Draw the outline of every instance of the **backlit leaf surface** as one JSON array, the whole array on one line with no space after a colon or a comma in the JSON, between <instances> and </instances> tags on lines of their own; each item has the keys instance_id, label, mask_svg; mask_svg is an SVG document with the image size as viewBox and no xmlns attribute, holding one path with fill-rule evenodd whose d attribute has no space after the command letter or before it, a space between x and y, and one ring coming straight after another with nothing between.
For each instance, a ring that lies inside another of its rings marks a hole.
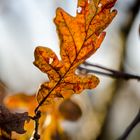
<instances>
[{"instance_id":1,"label":"backlit leaf surface","mask_svg":"<svg viewBox=\"0 0 140 140\"><path fill-rule=\"evenodd\" d=\"M56 17L54 21L56 25L60 41L60 52L61 60L59 60L55 53L49 48L39 46L35 50L35 59L34 63L40 70L48 75L50 81L42 84L38 92L37 98L40 105L44 104L50 104L62 98L69 98L72 94L81 92L85 89L91 89L95 88L98 84L99 80L96 76L92 75L79 75L75 73L77 67L81 64L97 50L100 46L105 36L105 32L103 31L109 24L112 20L116 14L116 10L111 10L117 0L78 0L77 13L76 17L73 17L60 8L57 9L56 13Z\"/></svg>"}]
</instances>

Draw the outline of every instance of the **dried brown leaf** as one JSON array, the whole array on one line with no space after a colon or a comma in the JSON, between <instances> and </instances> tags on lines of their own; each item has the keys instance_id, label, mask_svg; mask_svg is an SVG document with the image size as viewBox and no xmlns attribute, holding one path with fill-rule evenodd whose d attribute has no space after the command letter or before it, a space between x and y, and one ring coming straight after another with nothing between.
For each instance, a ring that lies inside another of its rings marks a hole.
<instances>
[{"instance_id":1,"label":"dried brown leaf","mask_svg":"<svg viewBox=\"0 0 140 140\"><path fill-rule=\"evenodd\" d=\"M29 121L30 119L27 112L21 113L11 113L7 108L2 105L0 105L0 138L3 138L4 137L8 139L9 138L10 140L12 131L14 131L20 134L22 134L26 132L24 129L24 125L25 121Z\"/></svg>"}]
</instances>

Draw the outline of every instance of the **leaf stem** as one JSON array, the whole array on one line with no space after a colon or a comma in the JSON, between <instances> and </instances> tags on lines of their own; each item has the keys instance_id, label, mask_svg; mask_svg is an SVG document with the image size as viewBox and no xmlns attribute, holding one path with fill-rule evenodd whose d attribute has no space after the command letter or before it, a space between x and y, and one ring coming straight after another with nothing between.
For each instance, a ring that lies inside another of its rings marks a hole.
<instances>
[{"instance_id":1,"label":"leaf stem","mask_svg":"<svg viewBox=\"0 0 140 140\"><path fill-rule=\"evenodd\" d=\"M32 118L35 122L35 131L33 137L33 139L31 140L39 140L40 138L40 136L38 132L39 122L39 120L41 116L41 111L37 111L34 117Z\"/></svg>"}]
</instances>

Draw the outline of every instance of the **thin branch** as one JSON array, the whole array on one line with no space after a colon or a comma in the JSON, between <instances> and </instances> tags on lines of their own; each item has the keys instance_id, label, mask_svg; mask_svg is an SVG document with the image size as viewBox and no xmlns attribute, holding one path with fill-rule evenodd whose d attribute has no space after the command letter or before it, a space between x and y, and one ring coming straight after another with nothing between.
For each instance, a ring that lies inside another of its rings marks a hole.
<instances>
[{"instance_id":1,"label":"thin branch","mask_svg":"<svg viewBox=\"0 0 140 140\"><path fill-rule=\"evenodd\" d=\"M31 140L39 140L40 138L40 136L38 132L39 122L39 120L41 116L41 111L37 111L34 117L32 118L35 122L35 131L33 137L33 139Z\"/></svg>"},{"instance_id":2,"label":"thin branch","mask_svg":"<svg viewBox=\"0 0 140 140\"><path fill-rule=\"evenodd\" d=\"M113 77L115 76L110 73L102 72L97 70L93 70L81 67L80 65L78 68L78 70L83 71L85 71L82 73L95 73L101 75L112 77Z\"/></svg>"},{"instance_id":3,"label":"thin branch","mask_svg":"<svg viewBox=\"0 0 140 140\"><path fill-rule=\"evenodd\" d=\"M81 66L77 68L80 70L84 70L88 73L94 73L102 75L107 76L114 78L121 79L130 80L131 79L140 80L140 76L127 73L120 71L115 70L104 67L99 65L93 64L86 62L83 64L86 66L90 66L95 67L101 69L99 70L93 70L86 68L81 67ZM107 72L103 72L100 70L103 70Z\"/></svg>"},{"instance_id":4,"label":"thin branch","mask_svg":"<svg viewBox=\"0 0 140 140\"><path fill-rule=\"evenodd\" d=\"M120 71L115 70L104 67L99 65L93 64L86 62L85 61L84 65L87 66L95 67L99 69L100 70L92 70L87 68L79 67L77 68L80 70L85 71L85 73L94 73L110 77L114 78L127 80L134 79L138 80L138 81L140 80L140 76L127 73ZM132 122L125 131L117 140L126 140L126 139L131 132L136 126L139 122L140 124L140 109L138 113ZM102 72L101 70L105 71L106 72Z\"/></svg>"},{"instance_id":5,"label":"thin branch","mask_svg":"<svg viewBox=\"0 0 140 140\"><path fill-rule=\"evenodd\" d=\"M127 128L123 134L121 134L123 135L119 137L118 140L126 140L126 139L131 132L136 126L136 125L140 123L140 108L136 116L132 122Z\"/></svg>"}]
</instances>

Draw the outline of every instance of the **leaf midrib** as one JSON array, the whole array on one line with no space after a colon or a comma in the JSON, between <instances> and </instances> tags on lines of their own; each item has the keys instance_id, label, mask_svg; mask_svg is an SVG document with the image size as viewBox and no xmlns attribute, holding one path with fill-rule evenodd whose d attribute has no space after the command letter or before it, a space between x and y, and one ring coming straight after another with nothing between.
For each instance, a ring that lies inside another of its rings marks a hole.
<instances>
[{"instance_id":1,"label":"leaf midrib","mask_svg":"<svg viewBox=\"0 0 140 140\"><path fill-rule=\"evenodd\" d=\"M65 73L59 80L56 84L49 92L40 102L36 108L35 110L35 114L37 112L39 108L45 101L49 96L57 87L61 82L61 80L62 82L64 78L65 80L65 77L72 67L76 60L79 54L83 47L85 42L90 38L88 37L87 39L87 32L84 40L83 43L84 44L82 44L80 49L72 63L70 65L68 69ZM72 38L76 49L76 44L71 32L67 24L62 12L61 13L61 14L69 31L71 36L72 36ZM95 14L91 20L90 22L91 24L91 22L94 18L96 14ZM89 25L87 31L88 32L90 24ZM97 13L97 10L96 11Z\"/></svg>"}]
</instances>

